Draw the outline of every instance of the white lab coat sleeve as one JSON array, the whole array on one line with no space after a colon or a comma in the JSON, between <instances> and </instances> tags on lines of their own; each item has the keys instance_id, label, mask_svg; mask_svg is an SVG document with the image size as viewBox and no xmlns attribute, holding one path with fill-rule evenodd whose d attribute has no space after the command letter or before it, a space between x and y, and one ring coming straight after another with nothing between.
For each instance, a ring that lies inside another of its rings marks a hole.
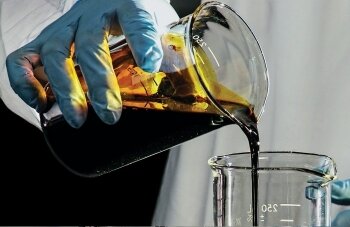
<instances>
[{"instance_id":1,"label":"white lab coat sleeve","mask_svg":"<svg viewBox=\"0 0 350 227\"><path fill-rule=\"evenodd\" d=\"M31 41L47 26L65 13L77 0L32 0L25 3L21 0L4 0L0 2L0 97L9 109L19 116L40 129L40 122L38 114L35 110L23 102L20 98L12 89L9 82L6 66L6 58L10 53Z\"/></svg>"}]
</instances>

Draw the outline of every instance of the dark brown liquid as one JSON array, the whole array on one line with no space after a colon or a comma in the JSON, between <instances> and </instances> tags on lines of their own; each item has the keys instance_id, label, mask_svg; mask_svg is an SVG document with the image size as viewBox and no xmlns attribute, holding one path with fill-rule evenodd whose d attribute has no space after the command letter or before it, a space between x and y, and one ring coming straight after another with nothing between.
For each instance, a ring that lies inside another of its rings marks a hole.
<instances>
[{"instance_id":1,"label":"dark brown liquid","mask_svg":"<svg viewBox=\"0 0 350 227\"><path fill-rule=\"evenodd\" d=\"M207 85L208 90L216 100L229 114L233 113L237 121L223 116L205 95L207 91L204 91L192 64L188 64L188 54L184 44L183 37L170 33L162 38L168 46L163 47L165 54L164 59L173 62L175 57L177 62L188 66L177 71L171 71L172 68L164 67L165 71L154 74L147 73L138 68L127 45L122 46L111 54L123 101L123 113L118 123L112 126L102 123L90 106L87 122L79 129L71 128L60 115L55 119L45 119L44 115L41 115L42 128L46 139L54 154L61 163L74 173L83 176L91 177L101 175L138 161L221 127L230 124L238 124L248 138L251 151L251 164L253 225L258 226L257 210L258 204L258 173L259 139L257 127L257 122L250 104L243 98L219 84L214 83L215 79L206 56L197 48L195 52L195 57L199 57L207 64L197 65L208 77L213 77ZM87 87L79 67L75 67L83 89L87 92ZM48 86L47 97L49 102L55 102L55 97ZM38 69L38 76L45 82L46 78L43 73L40 77Z\"/></svg>"},{"instance_id":2,"label":"dark brown liquid","mask_svg":"<svg viewBox=\"0 0 350 227\"><path fill-rule=\"evenodd\" d=\"M75 129L71 127L61 118L51 122L46 126L42 126L44 134L54 154L63 165L76 174L87 177L92 177L104 174L163 151L188 140L231 123L217 115L154 110L148 109L124 108L121 118L118 123L112 126L102 123L90 107L87 122L79 129Z\"/></svg>"},{"instance_id":3,"label":"dark brown liquid","mask_svg":"<svg viewBox=\"0 0 350 227\"><path fill-rule=\"evenodd\" d=\"M206 71L206 79L210 78L210 82L204 87L190 59L183 37L177 34L169 33L162 36L164 57L161 71L153 74L145 72L137 66L128 45L122 42L111 48L111 56L120 89L123 102L123 107L122 117L116 125L111 126L103 124L98 118L90 104L88 118L83 126L79 129L73 129L64 121L63 116L59 114L53 119L46 119L43 113L41 121L43 130L47 140L57 158L68 168L78 174L88 176L99 175L111 171L167 149L198 136L228 124L235 124L227 117L222 117L222 113L213 104L207 94L205 87L214 95L217 103L230 113L239 112L250 117L253 115L253 110L247 101L232 91L217 83L209 62L204 53L199 51L195 52L206 64L196 66ZM75 69L83 89L86 93L88 89L78 64ZM47 99L49 103L55 102L55 96L49 85L46 84ZM47 78L43 70L37 70L35 75L47 84Z\"/></svg>"},{"instance_id":4,"label":"dark brown liquid","mask_svg":"<svg viewBox=\"0 0 350 227\"><path fill-rule=\"evenodd\" d=\"M259 159L260 143L256 120L251 118L245 114L238 114L237 118L242 121L239 125L247 137L249 143L251 154L251 165L252 169L251 171L252 193L252 204L253 226L258 226L258 187L259 173L258 175Z\"/></svg>"}]
</instances>

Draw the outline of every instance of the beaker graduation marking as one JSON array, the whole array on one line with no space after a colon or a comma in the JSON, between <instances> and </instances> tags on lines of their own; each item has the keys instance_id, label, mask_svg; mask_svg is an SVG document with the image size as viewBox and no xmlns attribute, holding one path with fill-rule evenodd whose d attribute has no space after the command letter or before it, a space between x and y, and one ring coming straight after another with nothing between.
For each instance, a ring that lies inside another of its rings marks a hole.
<instances>
[{"instance_id":1,"label":"beaker graduation marking","mask_svg":"<svg viewBox=\"0 0 350 227\"><path fill-rule=\"evenodd\" d=\"M210 47L207 47L210 52L214 58L214 59L216 62L218 66L219 68L220 66L220 65L215 55L212 51Z\"/></svg>"},{"instance_id":2,"label":"beaker graduation marking","mask_svg":"<svg viewBox=\"0 0 350 227\"><path fill-rule=\"evenodd\" d=\"M281 219L280 222L294 222L294 220L292 219Z\"/></svg>"},{"instance_id":3,"label":"beaker graduation marking","mask_svg":"<svg viewBox=\"0 0 350 227\"><path fill-rule=\"evenodd\" d=\"M294 207L299 207L302 205L298 204L280 204L280 206Z\"/></svg>"}]
</instances>

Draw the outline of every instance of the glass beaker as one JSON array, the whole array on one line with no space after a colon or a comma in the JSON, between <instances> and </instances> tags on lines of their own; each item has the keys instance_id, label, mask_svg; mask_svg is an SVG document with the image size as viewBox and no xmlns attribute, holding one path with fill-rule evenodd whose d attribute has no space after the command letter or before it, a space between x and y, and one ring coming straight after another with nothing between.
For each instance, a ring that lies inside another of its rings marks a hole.
<instances>
[{"instance_id":1,"label":"glass beaker","mask_svg":"<svg viewBox=\"0 0 350 227\"><path fill-rule=\"evenodd\" d=\"M259 156L258 181L258 214L258 226L331 226L330 212L331 198L331 181L336 178L336 167L334 162L331 158L324 155L294 152L261 152ZM250 153L238 153L234 154L212 157L208 162L212 170L213 176L213 200L214 220L215 226L252 226L253 214L252 215L251 178L251 172Z\"/></svg>"},{"instance_id":2,"label":"glass beaker","mask_svg":"<svg viewBox=\"0 0 350 227\"><path fill-rule=\"evenodd\" d=\"M70 127L65 121L57 105L49 84L46 85L47 97L52 104L47 112L41 115L41 124L46 139L56 157L69 169L77 174L84 176L94 176L103 174L160 152L193 138L228 124L232 124L240 122L238 115L247 117L257 121L263 110L268 91L268 78L266 64L258 42L249 28L239 15L228 6L218 2L210 2L200 5L194 13L183 18L169 26L169 30L160 37L164 54L159 73L149 73L144 71L137 66L125 39L119 37L118 41L110 44L110 52L115 73L117 77L123 103L123 110L122 115L118 123L112 126L103 124L94 113L93 108L89 108L88 120L79 130ZM75 68L83 89L88 95L88 89L78 65ZM45 78L44 74L38 77ZM40 75L40 70L35 71Z\"/></svg>"}]
</instances>

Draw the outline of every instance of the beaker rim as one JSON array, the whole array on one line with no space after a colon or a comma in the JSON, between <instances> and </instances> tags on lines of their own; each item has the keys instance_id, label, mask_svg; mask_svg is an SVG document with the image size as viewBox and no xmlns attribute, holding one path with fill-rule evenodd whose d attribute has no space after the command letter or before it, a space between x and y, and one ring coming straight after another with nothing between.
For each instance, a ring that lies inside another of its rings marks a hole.
<instances>
[{"instance_id":1,"label":"beaker rim","mask_svg":"<svg viewBox=\"0 0 350 227\"><path fill-rule=\"evenodd\" d=\"M326 155L321 154L311 153L292 151L260 151L259 154L259 164L258 171L291 171L304 172L316 175L327 179L330 181L335 179L337 173L336 164L334 160L330 157ZM213 169L226 169L230 170L234 169L239 170L250 170L252 169L250 161L251 152L244 152L240 153L233 153L225 155L220 155L211 157L208 161L209 166ZM274 158L279 161L273 160Z\"/></svg>"},{"instance_id":2,"label":"beaker rim","mask_svg":"<svg viewBox=\"0 0 350 227\"><path fill-rule=\"evenodd\" d=\"M263 63L265 70L263 74L265 80L267 85L266 88L266 94L262 103L262 107L256 116L257 123L260 119L265 107L269 93L269 72L267 66L266 60L262 49L260 44L257 38L250 27L246 22L233 8L226 4L219 1L211 0L213 1L208 1L201 4L196 9L193 13L188 16L190 16L186 27L186 45L190 55L191 60L199 80L201 84L202 84L207 96L211 102L223 116L225 116L239 124L241 124L240 120L221 105L211 93L205 85L202 75L201 70L199 70L197 64L196 59L193 52L193 41L192 37L193 29L193 25L197 20L197 16L201 14L199 13L209 7L213 7L219 6L220 8L224 8L230 11L240 19L244 24L255 41L260 53Z\"/></svg>"}]
</instances>

